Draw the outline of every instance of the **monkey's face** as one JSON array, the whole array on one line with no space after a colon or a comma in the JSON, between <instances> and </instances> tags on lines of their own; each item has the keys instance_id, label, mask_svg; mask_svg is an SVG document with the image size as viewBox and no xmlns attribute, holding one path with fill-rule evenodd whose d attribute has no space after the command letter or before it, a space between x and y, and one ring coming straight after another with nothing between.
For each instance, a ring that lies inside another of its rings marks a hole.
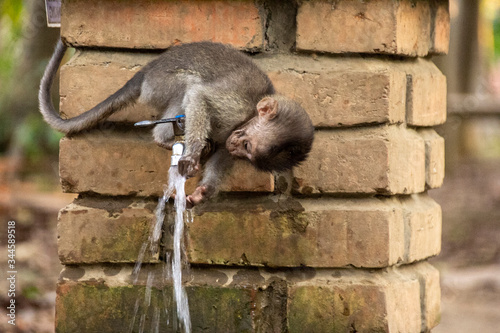
<instances>
[{"instance_id":1,"label":"monkey's face","mask_svg":"<svg viewBox=\"0 0 500 333\"><path fill-rule=\"evenodd\" d=\"M226 147L232 156L237 158L246 159L255 164L257 158L263 154L264 154L267 147L272 140L271 136L273 136L273 124L272 120L276 117L278 105L277 101L270 97L264 97L257 105L258 115L233 132L226 141Z\"/></svg>"},{"instance_id":2,"label":"monkey's face","mask_svg":"<svg viewBox=\"0 0 500 333\"><path fill-rule=\"evenodd\" d=\"M258 116L253 118L241 127L231 133L226 142L226 148L233 157L248 160L253 163L255 162L255 158L260 155L264 144L268 141L271 125L261 117Z\"/></svg>"},{"instance_id":3,"label":"monkey's face","mask_svg":"<svg viewBox=\"0 0 500 333\"><path fill-rule=\"evenodd\" d=\"M226 141L226 148L233 157L248 160L259 169L267 171L281 171L289 169L297 165L305 159L311 148L314 134L312 124L306 112L296 103L277 95L270 97L264 97L257 105L258 115L233 132Z\"/></svg>"}]
</instances>

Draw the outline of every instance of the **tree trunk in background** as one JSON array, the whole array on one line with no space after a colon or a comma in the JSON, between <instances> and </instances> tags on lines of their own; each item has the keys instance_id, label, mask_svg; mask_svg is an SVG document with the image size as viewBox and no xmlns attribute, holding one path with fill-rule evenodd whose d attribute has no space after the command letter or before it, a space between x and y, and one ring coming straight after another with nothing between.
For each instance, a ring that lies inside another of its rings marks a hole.
<instances>
[{"instance_id":1,"label":"tree trunk in background","mask_svg":"<svg viewBox=\"0 0 500 333\"><path fill-rule=\"evenodd\" d=\"M38 89L45 65L53 50L59 36L59 29L50 28L46 27L45 6L44 1L27 0L27 14L23 29L23 42L21 56L17 65L13 72L13 76L15 79L10 82L9 93L5 100L5 112L11 115L14 124L19 124L27 114L34 112L38 109Z\"/></svg>"},{"instance_id":2,"label":"tree trunk in background","mask_svg":"<svg viewBox=\"0 0 500 333\"><path fill-rule=\"evenodd\" d=\"M29 115L36 115L38 111L38 91L40 81L49 58L59 37L59 29L48 28L46 24L45 5L44 1L27 0L25 5L26 11L25 20L23 24L22 49L19 60L13 70L12 77L4 86L6 92L3 96L2 115L4 129L0 144L1 150L7 150L11 164L10 171L16 173L26 156L25 148L19 139L27 133L19 132ZM37 150L45 151L43 145L45 140L41 139L32 143L40 146ZM52 91L58 92L58 80L57 78ZM43 127L41 131L47 131Z\"/></svg>"},{"instance_id":3,"label":"tree trunk in background","mask_svg":"<svg viewBox=\"0 0 500 333\"><path fill-rule=\"evenodd\" d=\"M448 96L452 94L471 94L480 93L482 74L478 35L479 19L479 2L462 0L457 2L458 8L458 15L451 20L450 39L450 47L448 55L433 59L436 64L447 78L447 88ZM446 139L446 168L447 172L451 172L461 161L467 154L469 145L467 133L474 124L474 120L455 115L450 115L447 122L436 130Z\"/></svg>"}]
</instances>

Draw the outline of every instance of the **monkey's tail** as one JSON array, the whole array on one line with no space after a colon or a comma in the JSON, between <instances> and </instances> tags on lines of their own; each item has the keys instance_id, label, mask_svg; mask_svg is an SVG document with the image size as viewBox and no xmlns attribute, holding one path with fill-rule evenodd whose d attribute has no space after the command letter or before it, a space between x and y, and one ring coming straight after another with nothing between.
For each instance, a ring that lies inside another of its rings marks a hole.
<instances>
[{"instance_id":1,"label":"monkey's tail","mask_svg":"<svg viewBox=\"0 0 500 333\"><path fill-rule=\"evenodd\" d=\"M40 85L39 96L39 107L45 121L55 129L66 134L76 133L94 127L100 121L106 118L130 104L136 101L140 95L141 85L143 78L142 72L139 72L120 89L93 108L76 117L68 119L63 119L55 109L51 97L50 91L59 66L67 49L63 42L59 40L53 55L46 68Z\"/></svg>"}]
</instances>

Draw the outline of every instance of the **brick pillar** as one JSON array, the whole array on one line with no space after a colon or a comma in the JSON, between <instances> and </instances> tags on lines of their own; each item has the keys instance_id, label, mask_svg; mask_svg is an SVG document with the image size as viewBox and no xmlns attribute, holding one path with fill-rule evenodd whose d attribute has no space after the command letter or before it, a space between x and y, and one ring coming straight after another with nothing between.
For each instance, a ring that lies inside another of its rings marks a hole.
<instances>
[{"instance_id":1,"label":"brick pillar","mask_svg":"<svg viewBox=\"0 0 500 333\"><path fill-rule=\"evenodd\" d=\"M79 114L111 94L162 49L179 42L210 40L226 43L253 54L257 63L269 74L278 91L297 100L308 111L317 129L311 158L290 173L275 175L258 172L244 162L236 165L223 186L224 193L217 200L196 208L194 222L186 226L186 252L192 267L186 283L194 332L427 332L438 324L440 299L439 272L424 260L440 252L441 209L425 192L442 184L444 175L444 141L431 127L443 123L446 117L446 79L426 56L446 52L449 34L448 2L444 0L316 1L281 2L272 0L220 1L75 0L62 2L62 37L78 50L61 71L61 111L70 117ZM131 128L131 122L159 117L156 111L136 104L110 118L120 123L60 141L60 174L64 191L81 194L77 200L61 210L59 220L59 257L65 266L57 289L56 332L128 332L136 306L142 307L147 272L160 273L161 252L147 256L138 284L133 285L130 275L142 244L147 239L155 205L168 176L169 152L154 145L150 133ZM157 279L151 294L151 304L172 303L167 314L161 309L159 331L174 332L176 324L170 288ZM145 317L144 326L148 332L158 314L151 308ZM169 246L170 232L165 230L164 248ZM187 192L193 189L196 180L189 180ZM134 332L139 331L140 318L136 318Z\"/></svg>"}]
</instances>

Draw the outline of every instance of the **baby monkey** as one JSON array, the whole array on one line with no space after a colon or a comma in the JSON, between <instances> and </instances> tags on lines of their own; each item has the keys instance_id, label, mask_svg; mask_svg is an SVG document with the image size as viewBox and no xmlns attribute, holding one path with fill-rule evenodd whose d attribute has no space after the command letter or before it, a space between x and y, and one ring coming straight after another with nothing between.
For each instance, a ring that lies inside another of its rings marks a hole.
<instances>
[{"instance_id":1,"label":"baby monkey","mask_svg":"<svg viewBox=\"0 0 500 333\"><path fill-rule=\"evenodd\" d=\"M73 118L63 120L52 104L50 93L52 83L67 47L60 40L42 78L39 94L40 110L46 122L55 129L69 135L75 134L92 128L114 113L135 102L146 103L157 109L164 119L185 114L185 136L186 148L178 166L180 174L191 178L204 166L202 179L193 193L187 196L188 205L195 205L216 194L223 176L233 164L233 158L248 160L258 169L268 171L281 171L289 169L305 160L311 148L314 136L314 128L308 115L298 103L276 93L270 79L247 55L226 45L209 42L199 42L173 46L157 58L146 65L139 71L120 89L93 108ZM174 132L172 124L156 124L153 133L154 141L163 148L171 149L174 142ZM202 152L209 141L213 143L212 155L202 159Z\"/></svg>"}]
</instances>

